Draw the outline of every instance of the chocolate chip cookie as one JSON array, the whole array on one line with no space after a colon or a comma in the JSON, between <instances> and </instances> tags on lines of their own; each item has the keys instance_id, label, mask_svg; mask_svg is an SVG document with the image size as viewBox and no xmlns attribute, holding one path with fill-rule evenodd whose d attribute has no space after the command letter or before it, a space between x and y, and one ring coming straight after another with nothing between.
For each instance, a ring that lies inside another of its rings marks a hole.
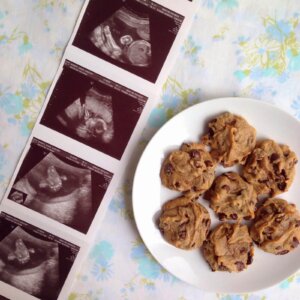
<instances>
[{"instance_id":1,"label":"chocolate chip cookie","mask_svg":"<svg viewBox=\"0 0 300 300\"><path fill-rule=\"evenodd\" d=\"M168 242L176 247L183 249L191 249L200 247L207 236L211 222L209 214L205 207L198 203L184 196L169 201L163 205L161 215L159 219L159 228L164 237Z\"/></svg>"},{"instance_id":2,"label":"chocolate chip cookie","mask_svg":"<svg viewBox=\"0 0 300 300\"><path fill-rule=\"evenodd\" d=\"M239 174L232 172L227 172L217 177L209 191L204 194L204 198L210 201L210 206L218 216L221 221L226 220L239 220L243 219L249 220L255 218L255 212L257 200L257 195L252 185L248 184Z\"/></svg>"},{"instance_id":3,"label":"chocolate chip cookie","mask_svg":"<svg viewBox=\"0 0 300 300\"><path fill-rule=\"evenodd\" d=\"M179 150L174 151L169 154L163 163L160 174L162 183L165 186L173 190L184 192L190 191L196 195L200 195L208 189L210 188L215 176L215 170L217 162L211 157L210 153L206 150L204 145L200 144L183 144Z\"/></svg>"},{"instance_id":4,"label":"chocolate chip cookie","mask_svg":"<svg viewBox=\"0 0 300 300\"><path fill-rule=\"evenodd\" d=\"M208 123L209 130L207 134L202 137L201 141L205 144L210 146L212 156L217 159L226 167L232 166L237 163L244 164L248 156L255 147L256 139L256 130L242 117L227 112L220 115Z\"/></svg>"},{"instance_id":5,"label":"chocolate chip cookie","mask_svg":"<svg viewBox=\"0 0 300 300\"><path fill-rule=\"evenodd\" d=\"M289 203L283 199L275 198L271 198L266 201L258 210L253 224L250 230L250 234L255 243L264 251L279 255L287 254L298 246L300 239L300 215L294 204Z\"/></svg>"},{"instance_id":6,"label":"chocolate chip cookie","mask_svg":"<svg viewBox=\"0 0 300 300\"><path fill-rule=\"evenodd\" d=\"M243 177L251 184L253 185L258 195L268 195L272 197L288 190L294 178L295 172L295 166L297 162L296 154L286 145L280 145L272 140L265 140L257 144L257 145L247 160L242 172Z\"/></svg>"},{"instance_id":7,"label":"chocolate chip cookie","mask_svg":"<svg viewBox=\"0 0 300 300\"><path fill-rule=\"evenodd\" d=\"M238 223L233 224L227 223L221 223L214 230L210 232L208 238L203 245L203 255L213 271L217 271L240 272L247 268L247 266L251 264L253 259L254 251L253 243L248 231L248 227L246 225L242 225Z\"/></svg>"}]
</instances>

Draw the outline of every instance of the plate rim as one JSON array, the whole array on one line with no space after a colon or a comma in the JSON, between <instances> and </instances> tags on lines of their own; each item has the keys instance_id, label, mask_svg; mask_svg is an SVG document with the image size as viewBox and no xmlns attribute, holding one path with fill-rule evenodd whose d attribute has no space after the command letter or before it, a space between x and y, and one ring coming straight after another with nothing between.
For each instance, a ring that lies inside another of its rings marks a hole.
<instances>
[{"instance_id":1,"label":"plate rim","mask_svg":"<svg viewBox=\"0 0 300 300\"><path fill-rule=\"evenodd\" d=\"M200 287L185 280L179 277L170 271L167 266L160 261L157 257L157 255L152 252L145 240L144 235L137 220L137 216L135 194L136 188L137 174L141 166L143 159L151 145L158 135L170 124L177 121L175 120L181 117L180 116L184 114L188 114L188 111L195 109L195 108L207 103L214 103L226 101L230 100L233 101L243 101L255 103L262 106L268 107L286 115L292 120L300 126L300 121L293 115L273 104L265 101L253 98L245 97L222 97L218 98L214 98L202 100L202 101L186 108L178 113L174 116L168 120L156 131L147 144L138 160L134 173L132 185L132 202L133 214L136 226L139 234L145 246L152 256L153 256L157 263L170 273L173 276L188 285L196 288L200 290L205 292L216 293L235 294L239 294L252 293L268 289L275 286L300 270L300 263L296 270L289 274L288 276L259 288L253 288L246 291L240 292L234 291L230 292L228 291L207 289Z\"/></svg>"}]
</instances>

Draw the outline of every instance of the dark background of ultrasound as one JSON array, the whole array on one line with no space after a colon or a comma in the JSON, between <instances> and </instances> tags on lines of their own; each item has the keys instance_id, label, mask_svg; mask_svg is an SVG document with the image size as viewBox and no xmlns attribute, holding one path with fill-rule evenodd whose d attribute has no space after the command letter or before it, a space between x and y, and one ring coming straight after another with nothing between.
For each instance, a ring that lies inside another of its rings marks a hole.
<instances>
[{"instance_id":1,"label":"dark background of ultrasound","mask_svg":"<svg viewBox=\"0 0 300 300\"><path fill-rule=\"evenodd\" d=\"M58 243L59 253L59 282L58 286L56 290L49 290L47 287L47 282L44 282L44 286L45 285L43 289L44 293L44 297L42 299L52 300L56 300L62 288L72 266L75 259L75 255L72 250L63 245ZM54 242L21 226L11 222L0 216L0 242L8 235L17 227L19 226L25 231L31 235L41 240Z\"/></svg>"},{"instance_id":2,"label":"dark background of ultrasound","mask_svg":"<svg viewBox=\"0 0 300 300\"><path fill-rule=\"evenodd\" d=\"M135 99L128 95L109 87L69 68L65 67L56 85L41 121L42 124L52 129L68 136L78 141L117 159L121 159L122 156L140 116L140 113L135 112L142 107L138 100ZM114 131L114 139L108 144L103 143L100 139L98 142L87 141L77 136L65 127L57 120L56 116L60 113L75 100L85 94L91 86L91 81L102 92L112 96Z\"/></svg>"},{"instance_id":3,"label":"dark background of ultrasound","mask_svg":"<svg viewBox=\"0 0 300 300\"><path fill-rule=\"evenodd\" d=\"M128 65L117 61L104 54L90 41L89 36L94 29L105 20L112 16L115 11L124 6L124 0L118 0L108 1L106 0L91 0L87 8L73 43L73 45L117 66L128 71L153 83L155 83L165 62L167 56L176 37L174 30L177 26L173 19L154 10L141 4L137 3L133 0L127 0L125 5L127 5L135 11L149 15L150 21L150 33L152 49L152 64L146 68Z\"/></svg>"},{"instance_id":4,"label":"dark background of ultrasound","mask_svg":"<svg viewBox=\"0 0 300 300\"><path fill-rule=\"evenodd\" d=\"M91 170L92 182L92 212L87 217L83 219L80 215L80 211L77 212L75 219L78 220L72 227L77 230L83 233L87 233L88 230L98 209L106 191L103 187L107 184L107 180L100 174L99 174ZM24 176L50 152L32 143L31 146L23 161L15 180L14 184ZM62 161L70 165L76 167L83 169L75 163L63 157L53 153L54 155Z\"/></svg>"}]
</instances>

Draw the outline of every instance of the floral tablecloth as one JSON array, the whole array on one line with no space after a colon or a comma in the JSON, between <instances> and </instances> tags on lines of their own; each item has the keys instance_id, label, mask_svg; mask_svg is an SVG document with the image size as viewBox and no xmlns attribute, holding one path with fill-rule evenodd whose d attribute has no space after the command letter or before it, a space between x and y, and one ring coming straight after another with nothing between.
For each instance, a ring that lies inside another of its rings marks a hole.
<instances>
[{"instance_id":1,"label":"floral tablecloth","mask_svg":"<svg viewBox=\"0 0 300 300\"><path fill-rule=\"evenodd\" d=\"M163 92L150 116L147 126L141 139L141 145L145 145L155 131L159 128L170 118L188 106L206 99L227 96L242 96L260 99L275 104L300 119L300 0L200 0L198 12L191 30L180 51L180 57L164 86ZM0 0L0 195L4 191L36 119L48 89L57 69L65 46L69 38L84 0ZM89 255L76 279L69 300L88 299L173 299L179 300L196 299L248 300L263 299L300 299L300 273L294 275L272 288L252 294L238 295L209 294L183 283L164 270L151 256L140 239L134 222L131 203L132 170L128 170L111 202L105 218Z\"/></svg>"}]
</instances>

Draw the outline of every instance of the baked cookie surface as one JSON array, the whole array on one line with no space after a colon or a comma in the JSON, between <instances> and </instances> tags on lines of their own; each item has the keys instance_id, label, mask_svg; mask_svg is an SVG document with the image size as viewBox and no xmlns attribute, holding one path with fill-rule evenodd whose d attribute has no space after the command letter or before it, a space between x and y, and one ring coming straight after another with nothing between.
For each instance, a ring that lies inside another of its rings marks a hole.
<instances>
[{"instance_id":1,"label":"baked cookie surface","mask_svg":"<svg viewBox=\"0 0 300 300\"><path fill-rule=\"evenodd\" d=\"M209 191L204 194L204 198L210 201L210 206L218 216L221 221L226 220L239 220L243 219L248 220L255 218L255 214L257 199L257 195L252 185L248 184L239 174L232 172L227 172L217 177Z\"/></svg>"},{"instance_id":2,"label":"baked cookie surface","mask_svg":"<svg viewBox=\"0 0 300 300\"><path fill-rule=\"evenodd\" d=\"M203 244L203 255L213 271L218 271L239 272L245 269L252 263L254 252L253 242L249 234L248 228L246 225L242 225L238 223L233 224L227 223L222 223L209 233L208 239Z\"/></svg>"},{"instance_id":3,"label":"baked cookie surface","mask_svg":"<svg viewBox=\"0 0 300 300\"><path fill-rule=\"evenodd\" d=\"M242 175L249 183L253 185L258 195L268 195L272 197L288 190L293 181L295 174L295 166L298 161L295 153L286 145L281 145L272 140L264 140L256 145L256 147L248 158L246 163L242 171Z\"/></svg>"},{"instance_id":4,"label":"baked cookie surface","mask_svg":"<svg viewBox=\"0 0 300 300\"><path fill-rule=\"evenodd\" d=\"M191 192L200 195L205 191L210 188L215 176L215 170L217 163L211 156L209 152L206 150L204 145L200 144L183 144L180 149L171 152L163 162L160 174L161 180L163 185L173 190L184 192L193 191Z\"/></svg>"},{"instance_id":5,"label":"baked cookie surface","mask_svg":"<svg viewBox=\"0 0 300 300\"><path fill-rule=\"evenodd\" d=\"M208 234L211 222L209 214L205 207L198 203L190 200L189 198L183 196L169 201L164 204L162 208L162 212L160 216L158 225L161 232L165 239L171 244L176 247L187 250L189 249L198 248L202 245Z\"/></svg>"},{"instance_id":6,"label":"baked cookie surface","mask_svg":"<svg viewBox=\"0 0 300 300\"><path fill-rule=\"evenodd\" d=\"M294 204L289 203L283 199L275 198L271 198L266 201L258 210L253 224L250 230L250 234L252 238L259 247L265 251L275 254L280 255L286 254L294 249L298 246L300 239L300 215Z\"/></svg>"},{"instance_id":7,"label":"baked cookie surface","mask_svg":"<svg viewBox=\"0 0 300 300\"><path fill-rule=\"evenodd\" d=\"M201 141L205 144L210 146L212 156L219 160L223 166L228 167L232 166L237 163L244 164L248 156L255 147L256 139L256 130L242 117L227 112L218 116L208 123L209 130L207 134L202 137Z\"/></svg>"}]
</instances>

